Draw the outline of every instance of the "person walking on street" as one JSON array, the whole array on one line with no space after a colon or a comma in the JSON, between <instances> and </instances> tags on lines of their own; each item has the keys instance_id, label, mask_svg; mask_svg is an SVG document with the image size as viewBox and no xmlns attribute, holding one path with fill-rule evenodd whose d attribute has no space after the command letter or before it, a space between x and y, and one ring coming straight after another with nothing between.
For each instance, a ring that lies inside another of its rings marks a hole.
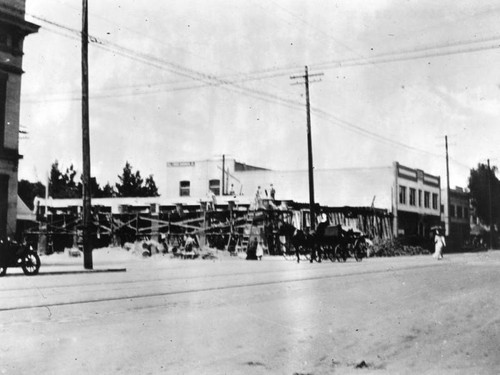
<instances>
[{"instance_id":1,"label":"person walking on street","mask_svg":"<svg viewBox=\"0 0 500 375\"><path fill-rule=\"evenodd\" d=\"M257 245L256 252L256 256L258 260L262 260L262 259L264 252L262 239L261 241L260 239Z\"/></svg>"},{"instance_id":2,"label":"person walking on street","mask_svg":"<svg viewBox=\"0 0 500 375\"><path fill-rule=\"evenodd\" d=\"M446 246L446 241L444 235L442 235L440 229L436 229L434 240L435 247L435 251L433 255L433 257L439 260L443 259L443 250Z\"/></svg>"}]
</instances>

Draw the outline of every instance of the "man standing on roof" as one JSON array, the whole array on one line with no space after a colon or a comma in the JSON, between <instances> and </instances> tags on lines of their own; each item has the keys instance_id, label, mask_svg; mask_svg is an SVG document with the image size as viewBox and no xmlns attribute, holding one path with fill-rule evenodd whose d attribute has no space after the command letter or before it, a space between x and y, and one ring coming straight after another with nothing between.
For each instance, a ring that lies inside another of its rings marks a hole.
<instances>
[{"instance_id":1,"label":"man standing on roof","mask_svg":"<svg viewBox=\"0 0 500 375\"><path fill-rule=\"evenodd\" d=\"M270 197L274 202L275 198L275 194L276 192L273 186L273 184L270 184Z\"/></svg>"},{"instance_id":2,"label":"man standing on roof","mask_svg":"<svg viewBox=\"0 0 500 375\"><path fill-rule=\"evenodd\" d=\"M262 187L258 186L255 197L255 209L259 209L261 206L261 188Z\"/></svg>"}]
</instances>

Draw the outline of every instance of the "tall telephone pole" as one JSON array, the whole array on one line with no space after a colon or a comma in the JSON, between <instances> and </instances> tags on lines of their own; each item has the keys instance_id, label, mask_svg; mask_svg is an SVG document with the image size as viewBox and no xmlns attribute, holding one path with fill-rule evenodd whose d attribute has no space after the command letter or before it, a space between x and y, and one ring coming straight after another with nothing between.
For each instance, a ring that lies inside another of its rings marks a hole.
<instances>
[{"instance_id":1,"label":"tall telephone pole","mask_svg":"<svg viewBox=\"0 0 500 375\"><path fill-rule=\"evenodd\" d=\"M82 31L81 35L82 39L82 47L81 51L82 57L81 65L82 71L82 143L83 165L82 181L83 185L82 235L83 237L83 257L85 269L93 269L92 252L92 247L90 235L91 219L91 202L90 179L91 174L90 169L90 148L89 125L89 91L88 84L89 84L88 71L88 0L82 0Z\"/></svg>"},{"instance_id":2,"label":"tall telephone pole","mask_svg":"<svg viewBox=\"0 0 500 375\"><path fill-rule=\"evenodd\" d=\"M490 159L487 159L488 171L488 184L489 204L489 212L490 232L489 230L490 245L489 249L491 250L493 247L493 229L492 208L492 201L491 180L491 174Z\"/></svg>"},{"instance_id":3,"label":"tall telephone pole","mask_svg":"<svg viewBox=\"0 0 500 375\"><path fill-rule=\"evenodd\" d=\"M222 187L221 194L219 195L224 196L225 194L225 154L223 154L222 157L222 178L221 185Z\"/></svg>"},{"instance_id":4,"label":"tall telephone pole","mask_svg":"<svg viewBox=\"0 0 500 375\"><path fill-rule=\"evenodd\" d=\"M311 230L315 230L315 209L314 186L313 164L312 141L311 129L310 106L309 83L309 77L320 76L324 73L309 74L307 65L305 67L305 75L301 76L291 76L290 79L304 79L306 95L307 128L308 161L309 192L310 208L310 222Z\"/></svg>"},{"instance_id":5,"label":"tall telephone pole","mask_svg":"<svg viewBox=\"0 0 500 375\"><path fill-rule=\"evenodd\" d=\"M446 167L447 195L446 204L447 206L445 211L447 214L445 218L445 235L449 236L450 234L450 211L449 213L450 207L450 189L449 170L449 166L448 145L448 139L446 135L445 138L446 160Z\"/></svg>"}]
</instances>

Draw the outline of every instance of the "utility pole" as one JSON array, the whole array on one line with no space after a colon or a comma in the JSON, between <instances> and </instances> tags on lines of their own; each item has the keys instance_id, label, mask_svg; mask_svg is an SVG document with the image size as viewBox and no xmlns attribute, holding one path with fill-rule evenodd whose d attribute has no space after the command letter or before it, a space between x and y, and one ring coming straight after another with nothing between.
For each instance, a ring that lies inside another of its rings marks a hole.
<instances>
[{"instance_id":1,"label":"utility pole","mask_svg":"<svg viewBox=\"0 0 500 375\"><path fill-rule=\"evenodd\" d=\"M309 77L320 76L324 73L309 74L307 65L305 67L305 75L301 76L291 76L290 79L304 79L306 95L307 128L308 163L309 190L310 210L310 221L311 231L315 229L315 209L314 186L313 163L312 140L311 129L310 106L309 83Z\"/></svg>"},{"instance_id":2,"label":"utility pole","mask_svg":"<svg viewBox=\"0 0 500 375\"><path fill-rule=\"evenodd\" d=\"M493 229L492 208L492 201L491 180L491 176L490 159L487 159L488 171L488 183L489 203L489 215L490 229L489 233L490 241L490 251L493 247Z\"/></svg>"},{"instance_id":3,"label":"utility pole","mask_svg":"<svg viewBox=\"0 0 500 375\"><path fill-rule=\"evenodd\" d=\"M221 196L224 196L225 194L225 156L223 153L222 158L222 178L221 185L222 187Z\"/></svg>"},{"instance_id":4,"label":"utility pole","mask_svg":"<svg viewBox=\"0 0 500 375\"><path fill-rule=\"evenodd\" d=\"M451 229L450 220L450 191L449 170L449 166L448 145L448 139L446 135L445 137L446 159L446 169L447 193L446 204L447 206L445 212L446 212L445 223L445 235L449 236L450 234L450 227Z\"/></svg>"},{"instance_id":5,"label":"utility pole","mask_svg":"<svg viewBox=\"0 0 500 375\"><path fill-rule=\"evenodd\" d=\"M81 63L82 71L82 143L83 165L82 181L83 183L83 201L82 224L83 246L84 269L93 269L92 252L92 247L90 235L91 219L91 202L90 179L91 174L90 169L90 148L89 125L89 97L88 58L88 0L82 0L82 31L81 35L82 39L82 51L81 49L82 59Z\"/></svg>"}]
</instances>

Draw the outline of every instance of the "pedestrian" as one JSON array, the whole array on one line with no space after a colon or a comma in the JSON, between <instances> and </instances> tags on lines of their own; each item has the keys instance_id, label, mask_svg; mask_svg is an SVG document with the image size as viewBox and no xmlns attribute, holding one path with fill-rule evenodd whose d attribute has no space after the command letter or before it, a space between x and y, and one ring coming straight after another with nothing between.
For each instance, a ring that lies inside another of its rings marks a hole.
<instances>
[{"instance_id":1,"label":"pedestrian","mask_svg":"<svg viewBox=\"0 0 500 375\"><path fill-rule=\"evenodd\" d=\"M256 252L256 256L258 260L262 260L263 252L264 254L263 243L260 239L257 245Z\"/></svg>"},{"instance_id":2,"label":"pedestrian","mask_svg":"<svg viewBox=\"0 0 500 375\"><path fill-rule=\"evenodd\" d=\"M258 186L255 196L255 208L258 209L261 207L261 188L262 187Z\"/></svg>"},{"instance_id":3,"label":"pedestrian","mask_svg":"<svg viewBox=\"0 0 500 375\"><path fill-rule=\"evenodd\" d=\"M234 196L235 197L234 185L232 184L231 183L229 194L230 196Z\"/></svg>"},{"instance_id":4,"label":"pedestrian","mask_svg":"<svg viewBox=\"0 0 500 375\"><path fill-rule=\"evenodd\" d=\"M276 192L273 186L273 184L270 184L270 197L273 201L275 200L275 196Z\"/></svg>"},{"instance_id":5,"label":"pedestrian","mask_svg":"<svg viewBox=\"0 0 500 375\"><path fill-rule=\"evenodd\" d=\"M436 229L435 234L434 240L435 246L435 251L433 255L433 257L439 260L443 259L443 250L446 246L445 236L441 234L441 233L440 229Z\"/></svg>"},{"instance_id":6,"label":"pedestrian","mask_svg":"<svg viewBox=\"0 0 500 375\"><path fill-rule=\"evenodd\" d=\"M216 201L216 197L214 193L210 188L207 194L207 195L207 196L208 199L207 204L209 210L215 210Z\"/></svg>"}]
</instances>

